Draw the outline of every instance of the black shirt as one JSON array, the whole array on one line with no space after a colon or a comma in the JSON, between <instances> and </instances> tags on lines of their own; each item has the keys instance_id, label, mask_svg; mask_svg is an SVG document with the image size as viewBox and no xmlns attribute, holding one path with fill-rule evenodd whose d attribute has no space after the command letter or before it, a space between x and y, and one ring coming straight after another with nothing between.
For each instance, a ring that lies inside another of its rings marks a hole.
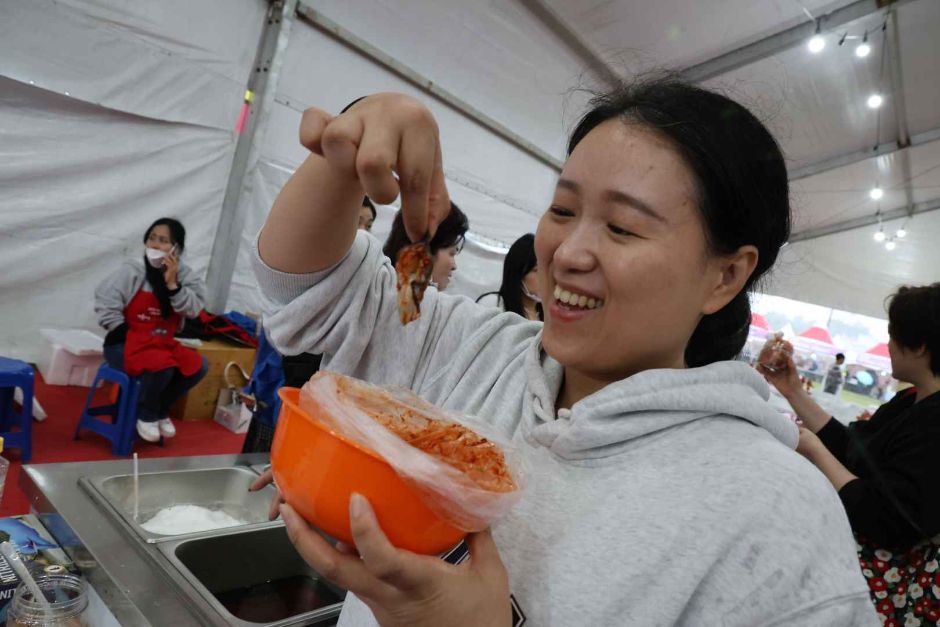
<instances>
[{"instance_id":1,"label":"black shirt","mask_svg":"<svg viewBox=\"0 0 940 627\"><path fill-rule=\"evenodd\" d=\"M940 392L935 393L915 404L916 393L906 389L877 410L868 421L856 422L846 427L833 418L817 434L828 449L851 472L858 477L843 486L839 493L854 531L879 546L896 551L905 550L940 533Z\"/></svg>"}]
</instances>

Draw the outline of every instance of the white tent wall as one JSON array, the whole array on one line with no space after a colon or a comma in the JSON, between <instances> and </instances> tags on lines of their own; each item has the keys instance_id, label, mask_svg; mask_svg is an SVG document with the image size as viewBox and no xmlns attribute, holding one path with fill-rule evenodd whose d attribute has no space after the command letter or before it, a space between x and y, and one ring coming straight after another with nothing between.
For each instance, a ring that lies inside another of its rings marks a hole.
<instances>
[{"instance_id":1,"label":"white tent wall","mask_svg":"<svg viewBox=\"0 0 940 627\"><path fill-rule=\"evenodd\" d=\"M81 327L97 330L92 304L94 286L127 258L141 256L143 231L155 219L165 215L180 218L187 228L186 263L203 275L207 265L235 143L233 130L267 6L260 0L142 1L2 0L0 9L0 216L0 354L35 359L41 327Z\"/></svg>"},{"instance_id":2,"label":"white tent wall","mask_svg":"<svg viewBox=\"0 0 940 627\"><path fill-rule=\"evenodd\" d=\"M440 127L445 170L452 199L469 217L471 232L507 245L526 232L532 232L550 198L557 172L467 117L318 28L299 18L293 25L277 85L272 112L257 133L262 146L259 164L249 173L251 200L228 304L229 308L257 311L261 305L250 271L250 256L255 235L260 228L280 187L307 154L297 141L301 111L310 105L336 112L359 96L380 91L396 91L416 96L432 109ZM526 115L525 138L540 143L557 155L563 154L556 138L565 136L565 111L570 117L578 112L573 103L583 101L583 97L565 98L566 90L580 80L576 75L577 62L560 46L550 47L544 37L531 36L529 48L514 40L516 51L494 74L503 79L514 75L515 83L502 85L506 97L500 102L482 99L473 86L487 83L470 68L460 73L442 73L445 66L425 63L412 67L453 94L516 130L520 111L540 110L538 115ZM465 54L463 49L441 39L442 30L425 29L426 37L414 38L414 23L403 18L386 22L381 33L371 30L379 18L367 9L343 9L343 2L326 6L340 15L328 14L331 19L343 18L342 26L360 37L359 28L380 40L371 43L393 45L382 51L394 57L409 48L423 53L406 55L408 62ZM470 242L458 259L459 268L449 292L475 297L500 285L502 257ZM532 17L515 11L500 22L507 46L513 34L537 28ZM556 80L550 90L542 76L531 71L535 64L572 69L568 86ZM381 208L374 234L383 241L394 208ZM467 5L451 1L453 11L468 10ZM477 17L492 19L485 11ZM552 135L557 141L544 140Z\"/></svg>"}]
</instances>

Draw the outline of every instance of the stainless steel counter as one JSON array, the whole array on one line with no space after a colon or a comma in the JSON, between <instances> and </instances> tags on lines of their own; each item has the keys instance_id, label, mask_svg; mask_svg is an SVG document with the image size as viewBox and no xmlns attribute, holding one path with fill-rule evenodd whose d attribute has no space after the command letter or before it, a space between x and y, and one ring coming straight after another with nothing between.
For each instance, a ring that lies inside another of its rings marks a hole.
<instances>
[{"instance_id":1,"label":"stainless steel counter","mask_svg":"<svg viewBox=\"0 0 940 627\"><path fill-rule=\"evenodd\" d=\"M131 472L131 461L126 460L25 466L20 481L37 515L56 540L81 569L87 579L122 626L197 627L226 624L205 600L183 594L173 580L179 575L161 566L159 551L154 545L135 541L117 518L108 516L78 484L82 477L93 479ZM268 454L168 458L140 460L140 473L218 468L247 467L268 462Z\"/></svg>"}]
</instances>

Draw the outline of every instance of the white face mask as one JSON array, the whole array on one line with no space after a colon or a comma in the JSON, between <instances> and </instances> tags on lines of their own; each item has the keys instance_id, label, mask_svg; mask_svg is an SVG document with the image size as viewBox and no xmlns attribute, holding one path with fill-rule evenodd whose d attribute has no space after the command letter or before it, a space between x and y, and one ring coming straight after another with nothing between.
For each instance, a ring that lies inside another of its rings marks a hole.
<instances>
[{"instance_id":1,"label":"white face mask","mask_svg":"<svg viewBox=\"0 0 940 627\"><path fill-rule=\"evenodd\" d=\"M163 267L163 259L175 250L175 244L169 253L165 252L161 250L145 247L145 254L150 265L155 268L158 269Z\"/></svg>"},{"instance_id":2,"label":"white face mask","mask_svg":"<svg viewBox=\"0 0 940 627\"><path fill-rule=\"evenodd\" d=\"M543 300L539 296L532 293L528 290L524 282L520 284L521 286L523 294L535 302L541 304Z\"/></svg>"},{"instance_id":3,"label":"white face mask","mask_svg":"<svg viewBox=\"0 0 940 627\"><path fill-rule=\"evenodd\" d=\"M163 251L147 247L145 250L145 254L149 264L155 268L161 268L163 264L163 260L167 254Z\"/></svg>"}]
</instances>

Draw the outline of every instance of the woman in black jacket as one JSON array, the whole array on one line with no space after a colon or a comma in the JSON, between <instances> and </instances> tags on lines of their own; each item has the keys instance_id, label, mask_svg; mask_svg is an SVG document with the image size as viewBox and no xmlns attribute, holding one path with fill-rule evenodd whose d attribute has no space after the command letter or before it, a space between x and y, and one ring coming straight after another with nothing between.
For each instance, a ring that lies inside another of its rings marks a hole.
<instances>
[{"instance_id":1,"label":"woman in black jacket","mask_svg":"<svg viewBox=\"0 0 940 627\"><path fill-rule=\"evenodd\" d=\"M838 491L853 529L863 541L891 551L904 551L940 533L940 365L940 282L927 286L902 288L892 297L889 307L889 347L894 378L913 385L879 408L870 419L843 426L813 401L800 384L792 359L787 370L771 372L759 366L765 376L787 399L802 422L798 450L819 468Z\"/></svg>"}]
</instances>

